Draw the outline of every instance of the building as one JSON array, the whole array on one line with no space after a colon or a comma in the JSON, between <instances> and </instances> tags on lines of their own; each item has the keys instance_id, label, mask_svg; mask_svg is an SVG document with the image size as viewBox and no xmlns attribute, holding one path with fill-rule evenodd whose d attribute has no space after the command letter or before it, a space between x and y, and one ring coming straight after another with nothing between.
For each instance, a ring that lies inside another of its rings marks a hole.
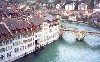
<instances>
[{"instance_id":1,"label":"building","mask_svg":"<svg viewBox=\"0 0 100 62\"><path fill-rule=\"evenodd\" d=\"M100 17L99 13L95 13L93 14L92 14L90 19L91 25L93 25L99 27L100 27Z\"/></svg>"},{"instance_id":2,"label":"building","mask_svg":"<svg viewBox=\"0 0 100 62\"><path fill-rule=\"evenodd\" d=\"M48 22L44 22L43 25L43 35L44 33L43 38L44 40L43 41L45 42L44 45L48 44L52 42L54 41L52 40L55 40L59 38L59 21L58 21L52 16L48 14L46 14L44 15L47 21Z\"/></svg>"},{"instance_id":3,"label":"building","mask_svg":"<svg viewBox=\"0 0 100 62\"><path fill-rule=\"evenodd\" d=\"M0 62L9 62L13 61L33 52L37 49L41 48L41 46L44 46L51 43L52 42L58 39L59 37L59 20L57 19L53 16L49 14L40 14L42 13L33 14L33 11L31 9L27 9L28 6L23 7L25 8L21 8L15 7L18 8L13 10L15 10L13 13L12 9L13 11L12 7L10 10L12 11L8 12L5 12L5 10L0 14L1 19L0 24ZM2 9L6 9L7 11L10 9L3 8ZM11 3L10 6L12 6Z\"/></svg>"},{"instance_id":4,"label":"building","mask_svg":"<svg viewBox=\"0 0 100 62\"><path fill-rule=\"evenodd\" d=\"M73 21L77 21L76 16L74 16L70 15L68 18L68 20Z\"/></svg>"},{"instance_id":5,"label":"building","mask_svg":"<svg viewBox=\"0 0 100 62\"><path fill-rule=\"evenodd\" d=\"M79 21L81 19L82 15L79 13L73 13L68 16L68 20L73 21Z\"/></svg>"},{"instance_id":6,"label":"building","mask_svg":"<svg viewBox=\"0 0 100 62\"><path fill-rule=\"evenodd\" d=\"M99 12L100 12L100 8L97 8L93 9L93 11L94 13Z\"/></svg>"},{"instance_id":7,"label":"building","mask_svg":"<svg viewBox=\"0 0 100 62\"><path fill-rule=\"evenodd\" d=\"M57 40L59 37L59 24L57 20L48 21L50 20L43 21L43 19L39 17L35 17L35 15L33 21L29 22L31 20L27 21L20 21L22 20L18 21L17 19L8 19L4 22L1 22L0 25L1 25L0 28L0 62L11 61L9 60L13 61L19 58L24 56L25 55L30 53L36 50L36 49L41 47L42 46L49 44L55 40Z\"/></svg>"},{"instance_id":8,"label":"building","mask_svg":"<svg viewBox=\"0 0 100 62\"><path fill-rule=\"evenodd\" d=\"M78 5L78 10L87 10L87 7L88 5L84 3L82 3Z\"/></svg>"},{"instance_id":9,"label":"building","mask_svg":"<svg viewBox=\"0 0 100 62\"><path fill-rule=\"evenodd\" d=\"M97 8L98 6L100 9L100 3L95 3Z\"/></svg>"},{"instance_id":10,"label":"building","mask_svg":"<svg viewBox=\"0 0 100 62\"><path fill-rule=\"evenodd\" d=\"M66 10L74 10L75 8L75 4L71 3L73 4L66 4L65 7Z\"/></svg>"}]
</instances>

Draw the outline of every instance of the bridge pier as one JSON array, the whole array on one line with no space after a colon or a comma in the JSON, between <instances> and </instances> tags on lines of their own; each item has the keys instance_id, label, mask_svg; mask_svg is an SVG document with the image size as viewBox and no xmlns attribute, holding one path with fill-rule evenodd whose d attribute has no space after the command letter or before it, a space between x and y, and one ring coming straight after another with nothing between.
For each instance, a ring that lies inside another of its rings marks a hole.
<instances>
[{"instance_id":1,"label":"bridge pier","mask_svg":"<svg viewBox=\"0 0 100 62\"><path fill-rule=\"evenodd\" d=\"M83 32L78 32L77 36L78 34L77 39L78 37L77 41L84 41L84 39L85 33Z\"/></svg>"},{"instance_id":2,"label":"bridge pier","mask_svg":"<svg viewBox=\"0 0 100 62\"><path fill-rule=\"evenodd\" d=\"M79 41L84 41L84 38L86 34L86 32L82 31L73 31L72 33L76 36L76 40Z\"/></svg>"},{"instance_id":3,"label":"bridge pier","mask_svg":"<svg viewBox=\"0 0 100 62\"><path fill-rule=\"evenodd\" d=\"M76 39L76 40L81 42L84 41L84 38L79 38L81 39L77 38Z\"/></svg>"}]
</instances>

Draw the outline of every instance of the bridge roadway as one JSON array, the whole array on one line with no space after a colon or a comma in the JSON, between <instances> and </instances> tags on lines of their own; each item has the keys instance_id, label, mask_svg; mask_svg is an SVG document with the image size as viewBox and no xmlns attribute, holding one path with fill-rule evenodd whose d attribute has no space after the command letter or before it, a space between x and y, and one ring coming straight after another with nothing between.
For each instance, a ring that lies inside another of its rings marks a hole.
<instances>
[{"instance_id":1,"label":"bridge roadway","mask_svg":"<svg viewBox=\"0 0 100 62\"><path fill-rule=\"evenodd\" d=\"M66 32L70 32L75 35L78 41L83 40L84 40L84 37L88 35L95 35L100 37L100 33L98 32L85 31L73 30L64 29L60 29L61 35L65 33Z\"/></svg>"}]
</instances>

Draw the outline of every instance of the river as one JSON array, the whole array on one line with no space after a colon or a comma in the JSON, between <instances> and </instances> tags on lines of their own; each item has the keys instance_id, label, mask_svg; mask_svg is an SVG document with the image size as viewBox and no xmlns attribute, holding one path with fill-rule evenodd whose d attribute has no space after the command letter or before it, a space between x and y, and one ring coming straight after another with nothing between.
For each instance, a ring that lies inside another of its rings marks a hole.
<instances>
[{"instance_id":1,"label":"river","mask_svg":"<svg viewBox=\"0 0 100 62\"><path fill-rule=\"evenodd\" d=\"M36 54L32 53L30 54L26 57L24 57L13 62L100 62L100 47L93 47L88 44L85 42L76 42L70 43L61 38L62 39L57 39L59 40L55 41L52 43L44 47L44 49L40 51ZM75 24L74 26L76 27ZM94 27L93 29L95 29Z\"/></svg>"}]
</instances>

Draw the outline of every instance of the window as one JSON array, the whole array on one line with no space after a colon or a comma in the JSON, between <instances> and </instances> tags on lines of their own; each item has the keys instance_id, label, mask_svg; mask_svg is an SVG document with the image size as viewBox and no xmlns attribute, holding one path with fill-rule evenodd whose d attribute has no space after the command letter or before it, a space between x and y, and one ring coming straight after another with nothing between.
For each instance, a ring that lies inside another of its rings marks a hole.
<instances>
[{"instance_id":1,"label":"window","mask_svg":"<svg viewBox=\"0 0 100 62\"><path fill-rule=\"evenodd\" d=\"M8 46L7 48L6 46L6 51L13 49L12 48L12 46Z\"/></svg>"},{"instance_id":2,"label":"window","mask_svg":"<svg viewBox=\"0 0 100 62\"><path fill-rule=\"evenodd\" d=\"M52 31L52 29L49 29L49 33L53 32Z\"/></svg>"},{"instance_id":3,"label":"window","mask_svg":"<svg viewBox=\"0 0 100 62\"><path fill-rule=\"evenodd\" d=\"M23 34L23 38L26 38L26 34Z\"/></svg>"},{"instance_id":4,"label":"window","mask_svg":"<svg viewBox=\"0 0 100 62\"><path fill-rule=\"evenodd\" d=\"M27 40L23 40L23 43L27 43Z\"/></svg>"},{"instance_id":5,"label":"window","mask_svg":"<svg viewBox=\"0 0 100 62\"><path fill-rule=\"evenodd\" d=\"M8 51L8 47L6 47L6 51Z\"/></svg>"},{"instance_id":6,"label":"window","mask_svg":"<svg viewBox=\"0 0 100 62\"><path fill-rule=\"evenodd\" d=\"M17 42L15 42L14 44L13 42L13 46L17 46Z\"/></svg>"},{"instance_id":7,"label":"window","mask_svg":"<svg viewBox=\"0 0 100 62\"><path fill-rule=\"evenodd\" d=\"M0 42L0 46L6 45L4 44L7 42L4 41L2 42Z\"/></svg>"},{"instance_id":8,"label":"window","mask_svg":"<svg viewBox=\"0 0 100 62\"><path fill-rule=\"evenodd\" d=\"M32 37L31 39L28 39L28 42L31 42L32 41Z\"/></svg>"},{"instance_id":9,"label":"window","mask_svg":"<svg viewBox=\"0 0 100 62\"><path fill-rule=\"evenodd\" d=\"M28 35L24 34L24 38L27 38L27 36Z\"/></svg>"},{"instance_id":10,"label":"window","mask_svg":"<svg viewBox=\"0 0 100 62\"><path fill-rule=\"evenodd\" d=\"M20 39L20 35L18 35L18 39Z\"/></svg>"},{"instance_id":11,"label":"window","mask_svg":"<svg viewBox=\"0 0 100 62\"><path fill-rule=\"evenodd\" d=\"M39 33L38 36L39 37L42 35Z\"/></svg>"},{"instance_id":12,"label":"window","mask_svg":"<svg viewBox=\"0 0 100 62\"><path fill-rule=\"evenodd\" d=\"M23 38L23 34L20 34L20 37Z\"/></svg>"},{"instance_id":13,"label":"window","mask_svg":"<svg viewBox=\"0 0 100 62\"><path fill-rule=\"evenodd\" d=\"M37 38L37 35L35 35L35 38Z\"/></svg>"},{"instance_id":14,"label":"window","mask_svg":"<svg viewBox=\"0 0 100 62\"><path fill-rule=\"evenodd\" d=\"M5 52L5 48L1 48L0 50L1 54L3 52Z\"/></svg>"},{"instance_id":15,"label":"window","mask_svg":"<svg viewBox=\"0 0 100 62\"><path fill-rule=\"evenodd\" d=\"M23 43L22 41L18 41L14 43L13 42L13 46L15 46L19 45Z\"/></svg>"},{"instance_id":16,"label":"window","mask_svg":"<svg viewBox=\"0 0 100 62\"><path fill-rule=\"evenodd\" d=\"M5 59L5 55L0 55L0 60L1 60Z\"/></svg>"},{"instance_id":17,"label":"window","mask_svg":"<svg viewBox=\"0 0 100 62\"><path fill-rule=\"evenodd\" d=\"M25 45L25 50L27 48Z\"/></svg>"},{"instance_id":18,"label":"window","mask_svg":"<svg viewBox=\"0 0 100 62\"><path fill-rule=\"evenodd\" d=\"M34 37L34 32L32 34Z\"/></svg>"},{"instance_id":19,"label":"window","mask_svg":"<svg viewBox=\"0 0 100 62\"><path fill-rule=\"evenodd\" d=\"M10 40L10 45L12 42L12 40Z\"/></svg>"},{"instance_id":20,"label":"window","mask_svg":"<svg viewBox=\"0 0 100 62\"><path fill-rule=\"evenodd\" d=\"M38 40L35 40L35 44L38 44Z\"/></svg>"},{"instance_id":21,"label":"window","mask_svg":"<svg viewBox=\"0 0 100 62\"><path fill-rule=\"evenodd\" d=\"M28 48L32 46L32 43L27 45L28 47Z\"/></svg>"},{"instance_id":22,"label":"window","mask_svg":"<svg viewBox=\"0 0 100 62\"><path fill-rule=\"evenodd\" d=\"M24 46L21 46L20 49L20 51L24 50Z\"/></svg>"},{"instance_id":23,"label":"window","mask_svg":"<svg viewBox=\"0 0 100 62\"><path fill-rule=\"evenodd\" d=\"M6 45L6 41L5 42L4 40L3 45Z\"/></svg>"},{"instance_id":24,"label":"window","mask_svg":"<svg viewBox=\"0 0 100 62\"><path fill-rule=\"evenodd\" d=\"M8 54L7 52L7 57L11 57L11 52L9 52Z\"/></svg>"},{"instance_id":25,"label":"window","mask_svg":"<svg viewBox=\"0 0 100 62\"><path fill-rule=\"evenodd\" d=\"M15 48L15 50L14 48L15 52L19 52L19 48Z\"/></svg>"},{"instance_id":26,"label":"window","mask_svg":"<svg viewBox=\"0 0 100 62\"><path fill-rule=\"evenodd\" d=\"M18 38L17 35L14 39L15 40L19 39Z\"/></svg>"},{"instance_id":27,"label":"window","mask_svg":"<svg viewBox=\"0 0 100 62\"><path fill-rule=\"evenodd\" d=\"M2 46L2 42L0 42L0 46Z\"/></svg>"},{"instance_id":28,"label":"window","mask_svg":"<svg viewBox=\"0 0 100 62\"><path fill-rule=\"evenodd\" d=\"M33 44L34 46L34 41Z\"/></svg>"},{"instance_id":29,"label":"window","mask_svg":"<svg viewBox=\"0 0 100 62\"><path fill-rule=\"evenodd\" d=\"M23 41L20 41L20 44L23 44Z\"/></svg>"},{"instance_id":30,"label":"window","mask_svg":"<svg viewBox=\"0 0 100 62\"><path fill-rule=\"evenodd\" d=\"M9 43L9 41L5 41L6 43L7 46Z\"/></svg>"},{"instance_id":31,"label":"window","mask_svg":"<svg viewBox=\"0 0 100 62\"><path fill-rule=\"evenodd\" d=\"M34 41L34 38L33 39Z\"/></svg>"}]
</instances>

